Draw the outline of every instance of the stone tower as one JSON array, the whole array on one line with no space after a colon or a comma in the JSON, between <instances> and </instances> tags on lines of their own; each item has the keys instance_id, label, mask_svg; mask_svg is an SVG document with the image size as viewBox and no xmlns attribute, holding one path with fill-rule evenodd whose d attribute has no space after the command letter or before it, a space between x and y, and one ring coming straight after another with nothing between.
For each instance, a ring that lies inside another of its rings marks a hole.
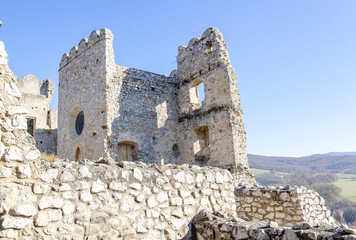
<instances>
[{"instance_id":1,"label":"stone tower","mask_svg":"<svg viewBox=\"0 0 356 240\"><path fill-rule=\"evenodd\" d=\"M58 119L58 156L73 160L85 158L90 159L97 159L105 155L107 151L107 93L106 89L107 85L108 72L108 68L114 65L114 58L112 44L113 36L110 30L106 29L99 31L94 31L90 34L89 39L82 39L78 46L72 48L68 54L64 54L60 63L59 74L59 96Z\"/></svg>"},{"instance_id":2,"label":"stone tower","mask_svg":"<svg viewBox=\"0 0 356 240\"><path fill-rule=\"evenodd\" d=\"M246 149L246 140L236 76L235 71L231 65L227 51L227 47L219 30L215 28L208 28L203 34L201 38L193 38L189 43L187 47L181 46L177 57L178 70L177 75L179 82L179 105L180 109L179 116L179 144L183 150L182 155L183 162L193 164L199 163L211 165L229 169L243 169L248 168ZM204 91L205 97L204 101L200 105L198 88L200 84L204 85Z\"/></svg>"}]
</instances>

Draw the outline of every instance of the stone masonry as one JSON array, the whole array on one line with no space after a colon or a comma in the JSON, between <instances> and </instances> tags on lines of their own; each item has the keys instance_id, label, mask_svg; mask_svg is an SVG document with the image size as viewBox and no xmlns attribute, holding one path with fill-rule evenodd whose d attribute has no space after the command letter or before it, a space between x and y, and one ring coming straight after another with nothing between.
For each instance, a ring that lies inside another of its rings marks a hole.
<instances>
[{"instance_id":1,"label":"stone masonry","mask_svg":"<svg viewBox=\"0 0 356 240\"><path fill-rule=\"evenodd\" d=\"M182 240L235 240L239 239L262 240L276 239L291 240L295 240L300 239L307 240L326 239L331 240L335 239L342 240L356 240L356 231L345 226L335 226L328 224L321 224L317 226L314 226L304 222L288 227L280 226L275 222L271 221L267 222L263 221L259 222L253 222L243 218L227 218L222 214L217 212L211 213L208 211L202 210L192 220L190 224L190 230Z\"/></svg>"},{"instance_id":2,"label":"stone masonry","mask_svg":"<svg viewBox=\"0 0 356 240\"><path fill-rule=\"evenodd\" d=\"M313 226L326 223L327 224L334 224L335 222L326 206L323 198L315 191L307 189L304 187L292 187L288 186L283 188L282 187L276 188L271 186L267 188L261 187L247 187L243 186L235 189L236 202L237 208L237 215L246 217L252 221L274 221L283 226L288 226L290 227L299 222L307 222Z\"/></svg>"},{"instance_id":3,"label":"stone masonry","mask_svg":"<svg viewBox=\"0 0 356 240\"><path fill-rule=\"evenodd\" d=\"M60 157L72 160L89 159L95 160L106 155L118 161L140 161L148 163L184 163L222 167L231 170L248 171L245 134L235 72L230 63L225 43L220 32L214 28L208 28L200 38L193 38L186 47L180 46L177 60L177 70L173 71L169 77L115 64L113 45L113 34L107 29L92 32L88 39L82 39L77 47L73 47L69 53L63 55L59 70L59 96L58 153ZM205 100L200 104L198 86L204 85Z\"/></svg>"},{"instance_id":4,"label":"stone masonry","mask_svg":"<svg viewBox=\"0 0 356 240\"><path fill-rule=\"evenodd\" d=\"M49 105L52 99L54 89L54 85L51 80L47 79L42 82L34 75L27 75L20 79L17 79L16 83L22 96L21 100L21 104L27 108L28 112L26 116L28 131L36 139L36 146L41 152L45 152L51 154L55 154L57 147L57 111L49 108Z\"/></svg>"},{"instance_id":5,"label":"stone masonry","mask_svg":"<svg viewBox=\"0 0 356 240\"><path fill-rule=\"evenodd\" d=\"M147 164L142 161L138 162L119 161L117 165L110 156L94 160L83 159L78 161L62 160L51 162L43 161L34 139L28 132L26 118L27 110L23 105L22 94L16 84L18 80L8 67L4 44L0 41L0 238L5 239L151 239L314 239L355 239L353 230L336 226L324 204L324 200L315 192L304 188L289 187L281 189L258 187L246 164L238 161L234 172L222 168L184 164ZM197 122L199 128L195 130L200 141L210 140L206 135L211 126L201 126L199 122L213 112L216 119L225 119L227 124L234 125L234 117L228 118L223 113L224 109L235 117L233 107L218 107L204 114L204 104L178 116L178 125L190 121ZM144 77L140 75L142 71L115 65L115 78L133 79L138 77L145 84L141 91L148 88L160 75L145 73ZM129 135L123 136L118 134L114 135L118 142L124 137L124 147L118 143L118 155L131 151L141 153L140 147L131 143L136 139ZM157 117L157 130L170 123L165 114ZM82 118L76 118L73 128L77 134L81 129ZM137 87L131 82L122 82L122 86ZM279 227L274 220L294 228ZM230 71L228 66L223 66L221 71L225 74ZM110 110L104 109L103 114L109 118L117 115L104 114ZM179 147L170 149L175 153L183 150ZM171 78L176 78L180 71L172 73ZM169 102L170 94L161 97ZM109 126L102 125L101 129L110 130ZM136 114L134 108L126 114ZM180 163L186 162L180 153ZM205 210L219 212L210 215ZM98 77L102 77L100 72L93 71ZM152 102L160 102L157 95ZM167 108L164 103L157 108ZM219 34L213 28L210 33ZM153 151L160 151L158 147L153 147ZM231 169L227 164L219 166ZM329 226L324 231L320 226ZM162 85L151 85L158 89ZM196 97L196 89L191 93ZM248 222L247 217L255 222ZM225 81L231 79L226 75ZM199 157L199 165L203 159ZM262 219L270 222L258 221ZM113 94L117 91L107 92Z\"/></svg>"}]
</instances>

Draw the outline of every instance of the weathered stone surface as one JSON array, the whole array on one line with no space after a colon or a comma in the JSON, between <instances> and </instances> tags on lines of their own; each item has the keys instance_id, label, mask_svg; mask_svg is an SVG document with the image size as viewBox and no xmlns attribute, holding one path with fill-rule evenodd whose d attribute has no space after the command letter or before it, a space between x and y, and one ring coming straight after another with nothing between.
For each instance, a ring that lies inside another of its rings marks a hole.
<instances>
[{"instance_id":1,"label":"weathered stone surface","mask_svg":"<svg viewBox=\"0 0 356 240\"><path fill-rule=\"evenodd\" d=\"M91 190L92 193L97 193L105 191L107 187L107 185L99 179L98 180L93 182Z\"/></svg>"},{"instance_id":2,"label":"weathered stone surface","mask_svg":"<svg viewBox=\"0 0 356 240\"><path fill-rule=\"evenodd\" d=\"M4 216L1 222L1 227L4 229L22 229L26 227L31 222L29 219L18 217Z\"/></svg>"},{"instance_id":3,"label":"weathered stone surface","mask_svg":"<svg viewBox=\"0 0 356 240\"><path fill-rule=\"evenodd\" d=\"M331 225L335 225L335 221L331 216L330 218L326 217L328 210L324 205L324 200L312 190L309 190L304 187L277 187L279 188L271 187L266 188L260 187L243 186L235 189L235 194L236 200L239 204L237 211L237 215L244 216L253 221L257 220L270 221L275 221L281 225L292 227L294 225L303 221L307 224L314 226L321 223Z\"/></svg>"},{"instance_id":4,"label":"weathered stone surface","mask_svg":"<svg viewBox=\"0 0 356 240\"><path fill-rule=\"evenodd\" d=\"M63 199L59 198L60 197L48 196L44 196L40 199L39 204L39 209L54 208L61 208L63 205Z\"/></svg>"},{"instance_id":5,"label":"weathered stone surface","mask_svg":"<svg viewBox=\"0 0 356 240\"><path fill-rule=\"evenodd\" d=\"M10 168L4 167L0 167L0 178L6 178L11 176L12 172Z\"/></svg>"},{"instance_id":6,"label":"weathered stone surface","mask_svg":"<svg viewBox=\"0 0 356 240\"><path fill-rule=\"evenodd\" d=\"M17 206L13 209L12 214L15 216L20 216L29 217L33 216L37 213L37 209L35 208L33 204L24 204L26 205L21 205Z\"/></svg>"},{"instance_id":7,"label":"weathered stone surface","mask_svg":"<svg viewBox=\"0 0 356 240\"><path fill-rule=\"evenodd\" d=\"M29 165L25 164L18 166L17 169L17 177L21 179L23 179L30 178L31 176L31 169Z\"/></svg>"},{"instance_id":8,"label":"weathered stone surface","mask_svg":"<svg viewBox=\"0 0 356 240\"><path fill-rule=\"evenodd\" d=\"M46 209L48 210L40 211L35 219L35 226L41 227L46 226L47 226L53 222L54 222L58 221L62 219L62 211L57 209L56 210L50 209Z\"/></svg>"},{"instance_id":9,"label":"weathered stone surface","mask_svg":"<svg viewBox=\"0 0 356 240\"><path fill-rule=\"evenodd\" d=\"M22 162L23 160L22 151L17 147L11 147L5 150L5 152L4 157L5 161L17 161Z\"/></svg>"},{"instance_id":10,"label":"weathered stone surface","mask_svg":"<svg viewBox=\"0 0 356 240\"><path fill-rule=\"evenodd\" d=\"M218 240L227 239L254 239L258 240L279 239L291 240L306 239L352 239L356 239L356 235L352 231L344 232L342 228L331 228L331 229L320 227L305 229L301 233L300 229L293 229L286 227L279 227L275 224L270 224L266 222L253 222L244 220L240 218L227 219L221 214L217 212L213 213L203 210L202 209L192 220L189 227L189 231L182 240L207 239L214 239ZM299 225L303 228L307 225Z\"/></svg>"},{"instance_id":11,"label":"weathered stone surface","mask_svg":"<svg viewBox=\"0 0 356 240\"><path fill-rule=\"evenodd\" d=\"M35 149L37 150L34 150L30 152L26 155L26 160L32 161L33 160L40 158L41 155L39 150Z\"/></svg>"}]
</instances>

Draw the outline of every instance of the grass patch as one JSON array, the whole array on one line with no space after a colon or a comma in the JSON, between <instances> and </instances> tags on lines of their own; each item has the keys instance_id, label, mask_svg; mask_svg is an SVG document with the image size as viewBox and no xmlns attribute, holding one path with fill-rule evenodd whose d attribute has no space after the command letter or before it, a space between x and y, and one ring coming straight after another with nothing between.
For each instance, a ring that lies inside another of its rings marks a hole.
<instances>
[{"instance_id":1,"label":"grass patch","mask_svg":"<svg viewBox=\"0 0 356 240\"><path fill-rule=\"evenodd\" d=\"M341 195L349 200L354 201L356 202L356 175L350 174L338 174L338 178L339 178L334 184L342 189L341 194Z\"/></svg>"},{"instance_id":2,"label":"grass patch","mask_svg":"<svg viewBox=\"0 0 356 240\"><path fill-rule=\"evenodd\" d=\"M60 159L57 155L53 154L49 154L43 153L41 155L41 159L46 161L49 162L55 162L60 160Z\"/></svg>"},{"instance_id":3,"label":"grass patch","mask_svg":"<svg viewBox=\"0 0 356 240\"><path fill-rule=\"evenodd\" d=\"M271 171L267 170L252 168L250 168L255 176L260 175L265 173L269 173Z\"/></svg>"}]
</instances>

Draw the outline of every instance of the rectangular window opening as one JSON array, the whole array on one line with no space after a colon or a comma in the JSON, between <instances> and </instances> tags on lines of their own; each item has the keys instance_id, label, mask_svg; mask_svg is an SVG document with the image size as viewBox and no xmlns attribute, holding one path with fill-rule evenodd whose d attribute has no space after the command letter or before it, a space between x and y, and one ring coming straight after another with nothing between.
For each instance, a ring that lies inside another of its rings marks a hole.
<instances>
[{"instance_id":1,"label":"rectangular window opening","mask_svg":"<svg viewBox=\"0 0 356 240\"><path fill-rule=\"evenodd\" d=\"M203 80L200 78L192 82L189 89L189 96L190 104L192 104L194 106L202 106L205 98L204 85Z\"/></svg>"},{"instance_id":2,"label":"rectangular window opening","mask_svg":"<svg viewBox=\"0 0 356 240\"><path fill-rule=\"evenodd\" d=\"M26 117L27 123L27 131L30 135L34 137L35 136L36 122L36 118L28 117L27 119Z\"/></svg>"},{"instance_id":3,"label":"rectangular window opening","mask_svg":"<svg viewBox=\"0 0 356 240\"><path fill-rule=\"evenodd\" d=\"M194 152L195 160L201 163L206 163L210 158L210 152L209 145L210 147L209 131L207 126L200 126L202 127L197 127L195 130L196 136L196 140L194 143Z\"/></svg>"}]
</instances>

